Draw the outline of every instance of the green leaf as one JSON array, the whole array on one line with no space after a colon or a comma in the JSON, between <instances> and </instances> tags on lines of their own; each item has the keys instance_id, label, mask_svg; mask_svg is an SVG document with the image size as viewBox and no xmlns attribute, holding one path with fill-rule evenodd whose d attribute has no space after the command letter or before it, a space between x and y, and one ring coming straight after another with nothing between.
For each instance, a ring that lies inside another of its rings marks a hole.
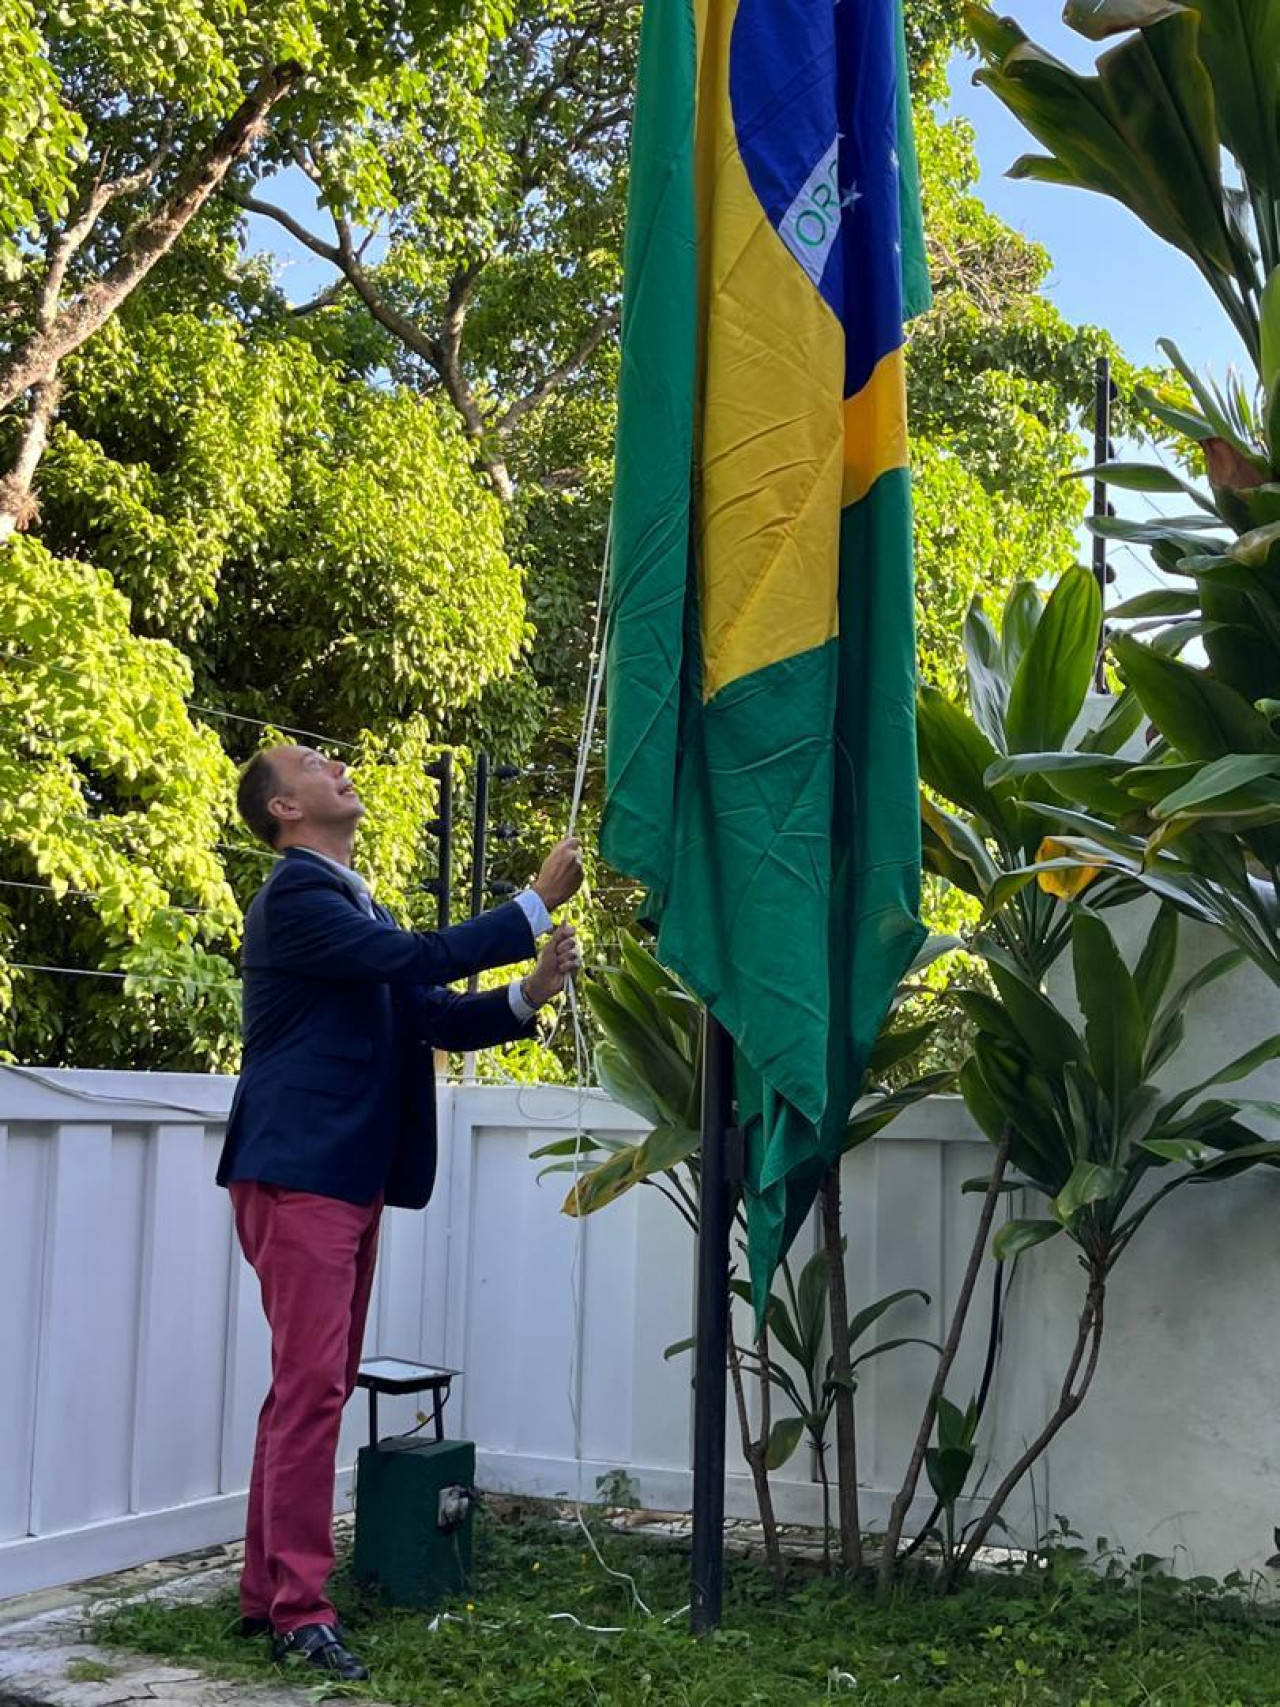
<instances>
[{"instance_id":1,"label":"green leaf","mask_svg":"<svg viewBox=\"0 0 1280 1707\"><path fill-rule=\"evenodd\" d=\"M801 1272L797 1288L798 1324L805 1353L805 1368L814 1368L825 1330L829 1285L828 1262L825 1251L819 1251L807 1260Z\"/></svg>"},{"instance_id":2,"label":"green leaf","mask_svg":"<svg viewBox=\"0 0 1280 1707\"><path fill-rule=\"evenodd\" d=\"M995 1235L992 1248L996 1260L1003 1262L1008 1261L1037 1245L1052 1239L1063 1231L1061 1223L1057 1221L1026 1219L1013 1219L1004 1223Z\"/></svg>"},{"instance_id":3,"label":"green leaf","mask_svg":"<svg viewBox=\"0 0 1280 1707\"><path fill-rule=\"evenodd\" d=\"M1203 809L1243 791L1248 794L1247 785L1260 779L1280 777L1280 754L1232 754L1199 767L1193 778L1160 799L1152 808L1152 816L1163 821L1186 814L1197 808ZM1263 803L1264 796L1257 795L1259 802Z\"/></svg>"},{"instance_id":4,"label":"green leaf","mask_svg":"<svg viewBox=\"0 0 1280 1707\"><path fill-rule=\"evenodd\" d=\"M771 1471L780 1469L792 1456L802 1437L805 1423L801 1417L792 1416L777 1420L772 1427L766 1451L766 1468Z\"/></svg>"},{"instance_id":5,"label":"green leaf","mask_svg":"<svg viewBox=\"0 0 1280 1707\"><path fill-rule=\"evenodd\" d=\"M1083 1060L1083 1050L1079 1036L1053 1003L1041 992L999 964L989 963L990 971L1006 1013L1016 1028L1022 1045L1047 1075L1053 1078L1069 1062Z\"/></svg>"},{"instance_id":6,"label":"green leaf","mask_svg":"<svg viewBox=\"0 0 1280 1707\"><path fill-rule=\"evenodd\" d=\"M937 1031L937 1022L929 1021L914 1026L883 1030L874 1044L866 1072L873 1078L879 1077L900 1062L918 1054Z\"/></svg>"},{"instance_id":7,"label":"green leaf","mask_svg":"<svg viewBox=\"0 0 1280 1707\"><path fill-rule=\"evenodd\" d=\"M1011 839L1016 831L1007 790L1002 794L987 788L982 778L999 755L977 725L929 684L921 684L917 704L917 729L921 781L980 820L994 832Z\"/></svg>"},{"instance_id":8,"label":"green leaf","mask_svg":"<svg viewBox=\"0 0 1280 1707\"><path fill-rule=\"evenodd\" d=\"M1082 1159L1076 1163L1066 1185L1054 1200L1054 1210L1064 1224L1069 1224L1083 1208L1112 1196L1124 1186L1126 1176L1123 1169Z\"/></svg>"},{"instance_id":9,"label":"green leaf","mask_svg":"<svg viewBox=\"0 0 1280 1707\"><path fill-rule=\"evenodd\" d=\"M937 1499L945 1505L952 1505L961 1497L976 1454L972 1448L948 1447L930 1447L926 1453L926 1474Z\"/></svg>"},{"instance_id":10,"label":"green leaf","mask_svg":"<svg viewBox=\"0 0 1280 1707\"><path fill-rule=\"evenodd\" d=\"M1085 1039L1094 1075L1116 1114L1121 1120L1129 1100L1142 1083L1147 1028L1135 983L1106 925L1094 914L1081 909L1074 918L1072 936L1073 960L1076 988L1085 1018Z\"/></svg>"},{"instance_id":11,"label":"green leaf","mask_svg":"<svg viewBox=\"0 0 1280 1707\"><path fill-rule=\"evenodd\" d=\"M1008 745L1010 752L1037 752L1060 749L1080 711L1093 680L1101 629L1101 597L1096 579L1082 567L1066 571L1046 605L1011 686L1006 721Z\"/></svg>"},{"instance_id":12,"label":"green leaf","mask_svg":"<svg viewBox=\"0 0 1280 1707\"><path fill-rule=\"evenodd\" d=\"M1000 642L979 601L975 600L970 606L963 628L963 643L966 661L970 711L978 726L998 751L1003 751L1005 744L1005 714L1008 697L1008 684L1002 671Z\"/></svg>"},{"instance_id":13,"label":"green leaf","mask_svg":"<svg viewBox=\"0 0 1280 1707\"><path fill-rule=\"evenodd\" d=\"M1162 657L1125 635L1114 635L1111 643L1126 677L1161 732L1187 758L1210 761L1235 753L1280 753L1280 743L1266 719L1229 687L1174 659Z\"/></svg>"},{"instance_id":14,"label":"green leaf","mask_svg":"<svg viewBox=\"0 0 1280 1707\"><path fill-rule=\"evenodd\" d=\"M887 1295L856 1313L850 1320L848 1326L848 1343L851 1348L886 1312L905 1299L917 1298L927 1305L931 1302L930 1294L919 1288L902 1288Z\"/></svg>"},{"instance_id":15,"label":"green leaf","mask_svg":"<svg viewBox=\"0 0 1280 1707\"><path fill-rule=\"evenodd\" d=\"M694 1348L697 1342L695 1337L688 1337L671 1344L664 1349L664 1360L668 1361Z\"/></svg>"},{"instance_id":16,"label":"green leaf","mask_svg":"<svg viewBox=\"0 0 1280 1707\"><path fill-rule=\"evenodd\" d=\"M1114 755L1120 751L1137 732L1144 720L1141 703L1132 689L1126 688L1120 693L1112 697L1108 710L1101 723L1082 738L1079 744L1081 751Z\"/></svg>"},{"instance_id":17,"label":"green leaf","mask_svg":"<svg viewBox=\"0 0 1280 1707\"><path fill-rule=\"evenodd\" d=\"M1111 608L1107 613L1109 619L1119 620L1188 615L1199 611L1200 597L1194 590L1153 589L1129 599Z\"/></svg>"},{"instance_id":18,"label":"green leaf","mask_svg":"<svg viewBox=\"0 0 1280 1707\"><path fill-rule=\"evenodd\" d=\"M1171 976L1176 958L1178 941L1178 915L1169 904L1161 904L1154 922L1148 934L1134 972L1134 983L1143 1017L1148 1031L1153 1026ZM1143 1076L1150 1070L1144 1066Z\"/></svg>"},{"instance_id":19,"label":"green leaf","mask_svg":"<svg viewBox=\"0 0 1280 1707\"><path fill-rule=\"evenodd\" d=\"M1075 478L1100 478L1110 485L1132 491L1175 495L1186 494L1210 514L1215 513L1212 500L1203 494L1193 485L1162 465L1115 461L1080 470L1075 473Z\"/></svg>"},{"instance_id":20,"label":"green leaf","mask_svg":"<svg viewBox=\"0 0 1280 1707\"><path fill-rule=\"evenodd\" d=\"M1034 584L1028 581L1018 581L1009 592L1002 616L1001 639L1003 674L1007 681L1012 681L1033 639L1044 609L1044 599Z\"/></svg>"},{"instance_id":21,"label":"green leaf","mask_svg":"<svg viewBox=\"0 0 1280 1707\"><path fill-rule=\"evenodd\" d=\"M596 1081L612 1099L636 1114L651 1126L662 1124L665 1118L664 1111L622 1051L612 1043L602 1041L593 1052L593 1059Z\"/></svg>"}]
</instances>

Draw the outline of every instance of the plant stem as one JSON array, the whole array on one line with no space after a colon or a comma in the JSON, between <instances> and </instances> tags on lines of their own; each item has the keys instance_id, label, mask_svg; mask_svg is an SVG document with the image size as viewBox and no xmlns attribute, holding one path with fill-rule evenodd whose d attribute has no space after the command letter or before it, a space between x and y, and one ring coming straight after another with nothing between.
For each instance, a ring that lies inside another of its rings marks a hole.
<instances>
[{"instance_id":1,"label":"plant stem","mask_svg":"<svg viewBox=\"0 0 1280 1707\"><path fill-rule=\"evenodd\" d=\"M811 1435L811 1445L816 1456L820 1483L822 1491L823 1533L823 1566L824 1574L829 1574L831 1569L830 1485L826 1464L826 1440L815 1435Z\"/></svg>"},{"instance_id":2,"label":"plant stem","mask_svg":"<svg viewBox=\"0 0 1280 1707\"><path fill-rule=\"evenodd\" d=\"M829 1276L829 1315L832 1347L831 1370L836 1383L834 1406L836 1429L836 1474L841 1566L848 1571L861 1571L864 1563L859 1510L855 1403L851 1380L851 1363L848 1333L849 1313L841 1222L841 1193L840 1170L838 1161L824 1180L821 1193L823 1237Z\"/></svg>"},{"instance_id":3,"label":"plant stem","mask_svg":"<svg viewBox=\"0 0 1280 1707\"><path fill-rule=\"evenodd\" d=\"M966 1269L904 1480L894 1501L884 1541L878 1576L878 1598L886 1599L894 1579L904 1524L919 1480L937 1412L937 1407L958 1352L963 1330L985 1253L1010 1153L1013 1128L1006 1126L997 1152Z\"/></svg>"},{"instance_id":4,"label":"plant stem","mask_svg":"<svg viewBox=\"0 0 1280 1707\"><path fill-rule=\"evenodd\" d=\"M763 1535L766 1561L776 1581L781 1584L785 1569L779 1541L766 1460L770 1428L769 1384L766 1376L760 1375L761 1421L759 1436L753 1438L745 1393L741 1359L735 1336L730 1332L728 1343L728 1362L738 1416L743 1453L751 1470ZM767 1361L767 1333L762 1333L757 1344L758 1356Z\"/></svg>"},{"instance_id":5,"label":"plant stem","mask_svg":"<svg viewBox=\"0 0 1280 1707\"><path fill-rule=\"evenodd\" d=\"M960 1554L951 1573L955 1578L968 1570L1013 1490L1083 1403L1097 1369L1103 1333L1106 1284L1105 1270L1095 1266L1091 1276L1085 1304L1079 1319L1076 1340L1054 1411L1040 1433L1025 1450L993 1493ZM1081 1375L1081 1365L1085 1360L1087 1350L1087 1362Z\"/></svg>"}]
</instances>

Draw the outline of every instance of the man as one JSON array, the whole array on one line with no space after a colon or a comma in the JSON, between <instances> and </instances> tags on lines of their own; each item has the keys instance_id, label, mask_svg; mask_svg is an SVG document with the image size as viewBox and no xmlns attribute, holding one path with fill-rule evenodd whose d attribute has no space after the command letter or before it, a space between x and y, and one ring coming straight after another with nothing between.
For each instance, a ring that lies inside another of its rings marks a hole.
<instances>
[{"instance_id":1,"label":"man","mask_svg":"<svg viewBox=\"0 0 1280 1707\"><path fill-rule=\"evenodd\" d=\"M241 775L237 806L249 829L282 856L248 910L244 931L244 1059L217 1178L230 1189L238 1238L259 1279L272 1337L272 1384L260 1416L250 1490L241 1600L243 1634L273 1634L273 1653L350 1681L368 1676L343 1639L324 1589L333 1561L332 1512L339 1426L357 1374L383 1205L424 1207L436 1174L433 1050L468 1050L532 1035L535 1015L581 966L572 926L553 931L530 975L494 992L458 995L445 986L470 974L530 959L555 910L576 892L582 881L581 844L568 838L553 849L532 889L476 919L434 934L401 930L350 865L354 834L365 809L343 764L305 746L285 745L257 754Z\"/></svg>"}]
</instances>

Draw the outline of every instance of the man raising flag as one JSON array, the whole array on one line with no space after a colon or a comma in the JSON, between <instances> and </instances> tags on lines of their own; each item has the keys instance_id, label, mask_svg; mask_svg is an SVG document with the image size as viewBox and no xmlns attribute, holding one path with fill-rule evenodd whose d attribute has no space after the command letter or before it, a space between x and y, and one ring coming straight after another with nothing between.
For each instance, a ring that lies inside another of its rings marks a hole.
<instances>
[{"instance_id":1,"label":"man raising flag","mask_svg":"<svg viewBox=\"0 0 1280 1707\"><path fill-rule=\"evenodd\" d=\"M892 992L920 943L912 559L903 344L903 320L928 304L899 0L648 0L644 16L628 231L608 662L608 792L601 844L608 860L647 885L662 958L694 987L735 1041L740 1112L747 1131L750 1262L757 1307L832 1161Z\"/></svg>"}]
</instances>

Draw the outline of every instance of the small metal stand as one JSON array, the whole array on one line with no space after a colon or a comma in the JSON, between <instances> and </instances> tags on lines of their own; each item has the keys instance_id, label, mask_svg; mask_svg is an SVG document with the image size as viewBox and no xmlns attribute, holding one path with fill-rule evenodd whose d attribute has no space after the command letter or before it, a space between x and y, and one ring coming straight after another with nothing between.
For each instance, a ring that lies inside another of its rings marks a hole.
<instances>
[{"instance_id":1,"label":"small metal stand","mask_svg":"<svg viewBox=\"0 0 1280 1707\"><path fill-rule=\"evenodd\" d=\"M356 1386L369 1392L370 1447L377 1447L378 1441L377 1402L380 1393L396 1396L429 1392L431 1396L435 1440L443 1441L443 1407L450 1394L453 1379L460 1375L460 1371L411 1362L396 1358L380 1357L361 1364L357 1373Z\"/></svg>"}]
</instances>

